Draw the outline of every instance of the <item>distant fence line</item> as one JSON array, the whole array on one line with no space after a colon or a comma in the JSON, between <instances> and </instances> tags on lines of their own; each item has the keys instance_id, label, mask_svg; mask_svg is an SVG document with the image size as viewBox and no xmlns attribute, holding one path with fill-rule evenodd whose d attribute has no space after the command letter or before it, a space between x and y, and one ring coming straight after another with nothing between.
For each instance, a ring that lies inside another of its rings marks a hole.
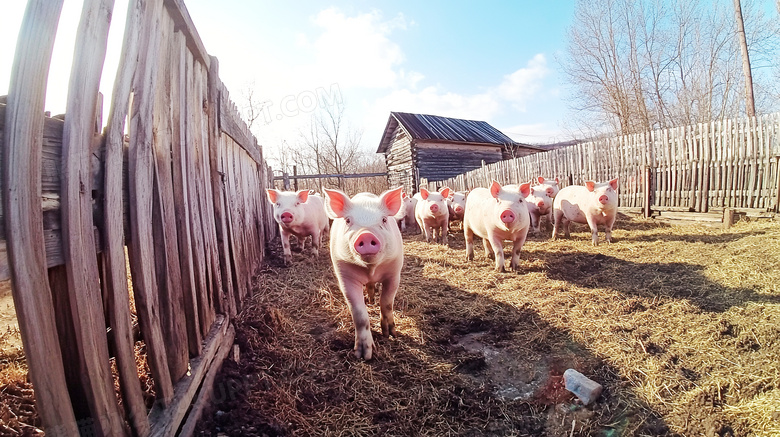
<instances>
[{"instance_id":1,"label":"distant fence line","mask_svg":"<svg viewBox=\"0 0 780 437\"><path fill-rule=\"evenodd\" d=\"M331 188L340 188L352 196L358 192L372 192L376 194L388 188L387 178L388 172L352 173L314 174L304 175L298 174L294 171L292 175L286 172L282 172L280 176L273 176L273 183L281 182L281 185L275 184L274 185L284 190L313 189L318 192L324 187Z\"/></svg>"},{"instance_id":2,"label":"distant fence line","mask_svg":"<svg viewBox=\"0 0 780 437\"><path fill-rule=\"evenodd\" d=\"M44 118L44 98L53 42L62 2L30 0L21 28L7 104L0 104L0 143L3 180L0 238L0 279L11 279L11 287L39 416L47 435L190 435L210 393L214 375L233 346L234 328L231 323L250 291L252 276L262 265L265 245L278 231L262 190L273 184L273 173L219 78L218 61L206 52L182 0L130 0L120 65L115 81L111 111L103 134L98 91L113 1L85 0L78 33L64 120ZM131 305L134 306L154 387L154 405L147 409L137 367Z\"/></svg>"},{"instance_id":3,"label":"distant fence line","mask_svg":"<svg viewBox=\"0 0 780 437\"><path fill-rule=\"evenodd\" d=\"M620 177L619 206L625 209L641 211L648 215L655 211L671 211L700 213L722 212L724 208L751 213L778 212L780 177L780 112L748 119L732 119L592 141L488 165L435 184L461 190L487 185L494 179L504 184L527 182L542 176L546 178L559 178L562 186L573 184L581 185L587 180L605 181L616 177Z\"/></svg>"}]
</instances>

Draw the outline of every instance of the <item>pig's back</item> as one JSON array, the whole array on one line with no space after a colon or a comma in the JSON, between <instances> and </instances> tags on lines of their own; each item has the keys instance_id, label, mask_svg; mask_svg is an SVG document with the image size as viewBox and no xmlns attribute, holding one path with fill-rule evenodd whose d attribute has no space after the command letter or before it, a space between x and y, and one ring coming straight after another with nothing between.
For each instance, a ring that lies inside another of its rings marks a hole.
<instances>
[{"instance_id":1,"label":"pig's back","mask_svg":"<svg viewBox=\"0 0 780 437\"><path fill-rule=\"evenodd\" d=\"M589 198L589 193L586 187L577 185L571 185L561 189L553 200L553 210L561 210L566 218L577 223L587 223L586 215L587 205Z\"/></svg>"},{"instance_id":2,"label":"pig's back","mask_svg":"<svg viewBox=\"0 0 780 437\"><path fill-rule=\"evenodd\" d=\"M305 206L306 222L319 229L323 229L327 225L328 221L324 206L324 200L318 196L309 196L307 202L303 204Z\"/></svg>"},{"instance_id":3,"label":"pig's back","mask_svg":"<svg viewBox=\"0 0 780 437\"><path fill-rule=\"evenodd\" d=\"M478 187L471 191L466 199L466 206L464 216L464 228L467 227L480 237L485 238L487 231L488 212L493 210L490 204L493 198L488 189L483 187Z\"/></svg>"}]
</instances>

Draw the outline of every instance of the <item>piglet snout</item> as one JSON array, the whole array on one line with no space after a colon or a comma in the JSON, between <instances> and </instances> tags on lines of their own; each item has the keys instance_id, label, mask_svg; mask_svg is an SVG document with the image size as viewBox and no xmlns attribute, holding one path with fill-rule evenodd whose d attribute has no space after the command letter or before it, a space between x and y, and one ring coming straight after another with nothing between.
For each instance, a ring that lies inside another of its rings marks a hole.
<instances>
[{"instance_id":1,"label":"piglet snout","mask_svg":"<svg viewBox=\"0 0 780 437\"><path fill-rule=\"evenodd\" d=\"M439 210L439 206L435 204L431 204L433 205L430 205L430 210L433 212L437 212Z\"/></svg>"},{"instance_id":2,"label":"piglet snout","mask_svg":"<svg viewBox=\"0 0 780 437\"><path fill-rule=\"evenodd\" d=\"M280 218L283 223L288 223L292 222L294 218L292 213L288 212L283 212L285 213L282 213Z\"/></svg>"},{"instance_id":3,"label":"piglet snout","mask_svg":"<svg viewBox=\"0 0 780 437\"><path fill-rule=\"evenodd\" d=\"M372 233L367 230L359 235L354 244L355 250L362 256L370 255L374 255L378 253L381 249L381 244L378 238Z\"/></svg>"},{"instance_id":4,"label":"piglet snout","mask_svg":"<svg viewBox=\"0 0 780 437\"><path fill-rule=\"evenodd\" d=\"M459 205L458 205L454 207L454 211L459 214L463 213L463 208Z\"/></svg>"},{"instance_id":5,"label":"piglet snout","mask_svg":"<svg viewBox=\"0 0 780 437\"><path fill-rule=\"evenodd\" d=\"M501 221L504 223L508 224L514 222L515 218L515 214L510 210L505 210L505 211L501 213Z\"/></svg>"},{"instance_id":6,"label":"piglet snout","mask_svg":"<svg viewBox=\"0 0 780 437\"><path fill-rule=\"evenodd\" d=\"M599 198L599 202L604 205L606 205L609 201L609 197L606 195L601 195Z\"/></svg>"}]
</instances>

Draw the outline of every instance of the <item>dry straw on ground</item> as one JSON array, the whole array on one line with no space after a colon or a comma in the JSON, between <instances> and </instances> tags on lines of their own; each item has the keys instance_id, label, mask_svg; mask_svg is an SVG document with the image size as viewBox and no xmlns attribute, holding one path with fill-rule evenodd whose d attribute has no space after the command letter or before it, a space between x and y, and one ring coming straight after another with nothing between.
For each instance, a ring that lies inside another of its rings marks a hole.
<instances>
[{"instance_id":1,"label":"dry straw on ground","mask_svg":"<svg viewBox=\"0 0 780 437\"><path fill-rule=\"evenodd\" d=\"M203 434L293 435L571 435L651 435L777 435L780 412L777 362L780 349L780 228L776 222L742 222L727 231L703 226L672 226L654 221L620 218L612 245L590 246L590 233L580 226L570 240L549 241L546 235L532 237L523 250L520 274L492 272L492 264L478 249L475 262L466 263L462 232L455 232L448 247L424 243L419 235L406 236L404 278L395 304L399 338L381 339L376 306L369 307L379 354L369 363L352 358L353 326L326 256L316 259L301 253L294 254L294 266L286 269L273 261L260 275L254 298L238 319L238 340L243 352L240 364L227 364L218 382L216 410L202 423ZM592 406L582 407L561 387L560 374L572 366L604 385L604 395ZM531 391L515 398L503 395L517 387Z\"/></svg>"},{"instance_id":2,"label":"dry straw on ground","mask_svg":"<svg viewBox=\"0 0 780 437\"><path fill-rule=\"evenodd\" d=\"M780 378L777 365L780 341L780 225L775 222L741 222L729 230L700 226L678 226L621 217L611 245L590 246L590 233L583 227L576 228L570 240L549 241L546 235L531 237L523 250L520 273L496 273L478 247L475 262L466 263L462 232L454 231L449 247L424 243L419 235L405 236L405 261L403 281L396 300L397 338L381 338L376 305L369 308L378 351L373 361L363 362L352 357L354 327L330 267L327 251L318 260L298 251L290 268L283 267L278 257L272 257L257 279L254 295L237 319L237 342L242 350L240 363L226 362L214 388L215 405L199 426L200 435L518 435L708 435L761 436L780 435ZM0 359L0 436L35 432L36 418L30 411L31 392L25 380L24 358L8 349ZM571 366L604 385L604 394L594 403L584 408L562 387L561 374Z\"/></svg>"}]
</instances>

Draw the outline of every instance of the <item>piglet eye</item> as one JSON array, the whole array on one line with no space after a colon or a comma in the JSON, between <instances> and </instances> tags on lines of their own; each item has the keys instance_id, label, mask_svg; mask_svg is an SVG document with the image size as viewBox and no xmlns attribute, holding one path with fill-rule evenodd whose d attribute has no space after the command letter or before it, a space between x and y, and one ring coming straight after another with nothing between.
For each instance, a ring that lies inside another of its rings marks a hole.
<instances>
[{"instance_id":1,"label":"piglet eye","mask_svg":"<svg viewBox=\"0 0 780 437\"><path fill-rule=\"evenodd\" d=\"M347 217L345 220L345 221L347 225L351 225L352 221L351 219Z\"/></svg>"},{"instance_id":2,"label":"piglet eye","mask_svg":"<svg viewBox=\"0 0 780 437\"><path fill-rule=\"evenodd\" d=\"M388 220L387 221L387 217L383 217L383 224L387 224Z\"/></svg>"}]
</instances>

